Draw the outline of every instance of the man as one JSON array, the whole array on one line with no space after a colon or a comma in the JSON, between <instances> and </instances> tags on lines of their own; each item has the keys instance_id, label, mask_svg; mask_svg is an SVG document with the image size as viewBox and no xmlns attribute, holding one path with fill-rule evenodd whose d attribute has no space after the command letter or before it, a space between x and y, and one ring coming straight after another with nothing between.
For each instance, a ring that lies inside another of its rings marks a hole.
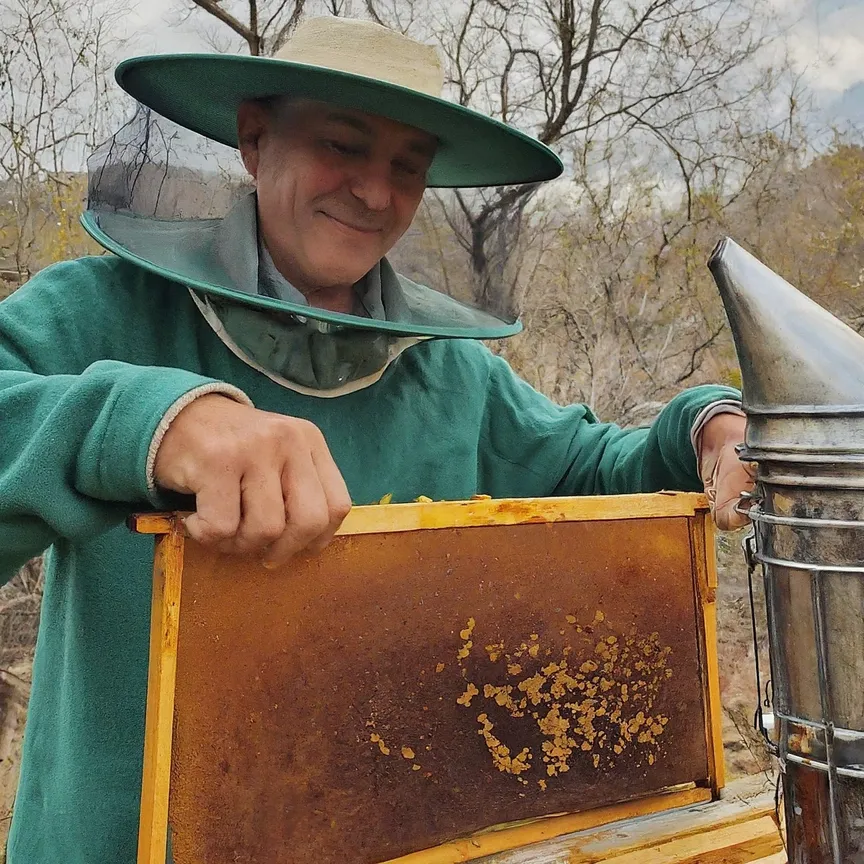
<instances>
[{"instance_id":1,"label":"man","mask_svg":"<svg viewBox=\"0 0 864 864\"><path fill-rule=\"evenodd\" d=\"M519 324L424 288L394 273L384 257L409 225L427 185L479 185L546 180L561 172L560 161L540 144L502 125L439 98L442 78L433 50L373 24L326 18L301 25L279 60L202 55L137 59L121 64L117 80L142 103L213 140L236 145L257 189L217 220L144 218L139 184L153 165L138 159L164 130L145 113L146 134L130 142L118 134L91 180L91 208L84 225L114 255L59 264L39 274L0 306L0 573L6 575L48 546L46 584L21 778L9 846L9 864L132 864L135 854L142 758L152 547L121 524L132 510L176 504L175 493L196 497L186 526L191 537L230 553L256 554L274 568L299 552L315 553L328 544L353 502L370 503L389 492L397 502L417 497L540 496L708 488L721 526L735 523L734 504L750 480L733 451L744 435L736 390L699 387L674 398L651 428L627 431L599 423L586 406L557 407L519 379L476 340L516 333Z\"/></svg>"}]
</instances>

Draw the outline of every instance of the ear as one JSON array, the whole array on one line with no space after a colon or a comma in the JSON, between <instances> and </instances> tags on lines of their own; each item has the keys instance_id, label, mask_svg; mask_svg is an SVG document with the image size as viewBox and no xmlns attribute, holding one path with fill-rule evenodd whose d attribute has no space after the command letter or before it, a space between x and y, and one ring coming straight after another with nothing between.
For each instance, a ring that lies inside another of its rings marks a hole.
<instances>
[{"instance_id":1,"label":"ear","mask_svg":"<svg viewBox=\"0 0 864 864\"><path fill-rule=\"evenodd\" d=\"M245 168L252 177L257 180L260 156L259 142L269 123L269 116L266 107L257 101L245 101L239 106L237 120L239 149Z\"/></svg>"}]
</instances>

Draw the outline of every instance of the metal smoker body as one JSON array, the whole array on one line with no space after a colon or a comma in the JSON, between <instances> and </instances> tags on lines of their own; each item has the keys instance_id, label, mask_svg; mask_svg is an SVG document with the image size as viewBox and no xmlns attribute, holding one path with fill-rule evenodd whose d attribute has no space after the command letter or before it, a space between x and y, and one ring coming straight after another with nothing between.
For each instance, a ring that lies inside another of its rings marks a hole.
<instances>
[{"instance_id":1,"label":"metal smoker body","mask_svg":"<svg viewBox=\"0 0 864 864\"><path fill-rule=\"evenodd\" d=\"M741 369L748 432L741 458L757 463L757 482L751 514L755 543L751 558L761 565L765 588L777 750L782 770L789 864L864 864L864 339L728 239L723 240L708 263L718 285L732 329Z\"/></svg>"}]
</instances>

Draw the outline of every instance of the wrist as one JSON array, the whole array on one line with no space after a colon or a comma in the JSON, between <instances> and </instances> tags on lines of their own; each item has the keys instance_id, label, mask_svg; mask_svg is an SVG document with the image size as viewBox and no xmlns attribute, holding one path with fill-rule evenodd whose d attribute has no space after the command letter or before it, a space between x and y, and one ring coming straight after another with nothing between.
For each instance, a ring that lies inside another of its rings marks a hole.
<instances>
[{"instance_id":1,"label":"wrist","mask_svg":"<svg viewBox=\"0 0 864 864\"><path fill-rule=\"evenodd\" d=\"M715 451L731 441L736 444L743 443L746 427L746 416L742 414L726 412L715 415L703 425L701 432L701 450Z\"/></svg>"},{"instance_id":2,"label":"wrist","mask_svg":"<svg viewBox=\"0 0 864 864\"><path fill-rule=\"evenodd\" d=\"M746 415L742 409L740 401L731 399L725 399L712 402L700 410L692 424L690 435L691 442L694 452L698 457L701 451L703 430L708 423L719 415L726 414L737 416L746 419Z\"/></svg>"},{"instance_id":3,"label":"wrist","mask_svg":"<svg viewBox=\"0 0 864 864\"><path fill-rule=\"evenodd\" d=\"M147 487L151 495L155 495L157 490L156 473L156 463L160 448L171 425L180 413L195 401L209 397L217 397L226 398L249 407L254 407L253 403L243 391L233 386L223 382L209 382L189 391L175 401L164 414L153 435L148 450L146 466Z\"/></svg>"}]
</instances>

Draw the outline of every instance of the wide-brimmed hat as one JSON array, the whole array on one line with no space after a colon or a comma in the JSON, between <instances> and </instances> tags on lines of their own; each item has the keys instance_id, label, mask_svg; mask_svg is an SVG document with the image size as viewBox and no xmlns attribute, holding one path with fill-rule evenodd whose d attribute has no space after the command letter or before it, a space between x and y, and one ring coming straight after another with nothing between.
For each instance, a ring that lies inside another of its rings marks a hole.
<instances>
[{"instance_id":1,"label":"wide-brimmed hat","mask_svg":"<svg viewBox=\"0 0 864 864\"><path fill-rule=\"evenodd\" d=\"M115 74L119 85L140 102L177 123L224 144L237 147L237 110L245 100L281 96L313 99L386 117L436 135L440 145L428 174L429 187L472 187L536 182L556 178L562 171L562 163L550 149L535 139L482 114L441 98L444 80L436 49L382 26L366 21L328 17L308 20L300 24L278 54L272 58L216 54L168 54L133 58L120 63Z\"/></svg>"}]
</instances>

